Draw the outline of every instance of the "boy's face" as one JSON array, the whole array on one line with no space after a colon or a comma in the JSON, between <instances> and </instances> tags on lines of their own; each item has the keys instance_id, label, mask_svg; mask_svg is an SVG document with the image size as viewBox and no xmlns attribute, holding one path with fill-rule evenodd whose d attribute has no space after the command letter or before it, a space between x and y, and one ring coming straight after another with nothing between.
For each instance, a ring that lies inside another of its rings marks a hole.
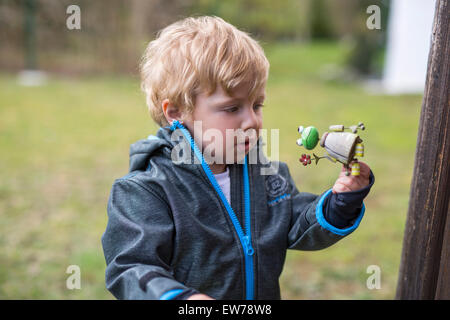
<instances>
[{"instance_id":1,"label":"boy's face","mask_svg":"<svg viewBox=\"0 0 450 320\"><path fill-rule=\"evenodd\" d=\"M212 170L220 172L225 169L225 164L234 163L243 158L256 143L259 135L259 129L261 129L263 124L262 113L262 108L265 97L264 88L257 94L255 99L251 99L248 95L248 85L244 84L237 87L230 97L219 84L216 91L209 96L205 93L201 93L196 96L194 111L189 118L185 121L185 125L193 136L198 145L201 140L202 151L205 157L208 162L212 163ZM201 129L201 135L198 133L200 127Z\"/></svg>"}]
</instances>

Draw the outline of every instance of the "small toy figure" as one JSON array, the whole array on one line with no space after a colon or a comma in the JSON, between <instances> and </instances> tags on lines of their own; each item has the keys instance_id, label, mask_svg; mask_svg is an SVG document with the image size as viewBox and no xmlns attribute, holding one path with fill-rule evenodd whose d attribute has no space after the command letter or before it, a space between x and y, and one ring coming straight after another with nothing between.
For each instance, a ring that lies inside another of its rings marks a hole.
<instances>
[{"instance_id":1,"label":"small toy figure","mask_svg":"<svg viewBox=\"0 0 450 320\"><path fill-rule=\"evenodd\" d=\"M358 176L360 172L360 169L358 161L356 157L364 157L364 148L363 141L357 134L358 129L365 130L365 125L361 122L356 125L348 127L344 127L344 125L333 125L329 127L330 132L325 132L320 139L320 146L324 148L328 153L324 156L320 157L313 153L313 154L316 165L320 159L326 158L335 163L338 162L342 163L347 170L346 175L350 175L349 170L351 167L351 175ZM297 140L297 145L305 147L307 150L311 150L315 148L319 141L319 132L315 127L311 126L304 128L303 126L299 126L297 131L301 134L301 138ZM302 154L302 157L298 160L305 166L311 163L311 155ZM352 131L350 132L344 132L346 128Z\"/></svg>"}]
</instances>

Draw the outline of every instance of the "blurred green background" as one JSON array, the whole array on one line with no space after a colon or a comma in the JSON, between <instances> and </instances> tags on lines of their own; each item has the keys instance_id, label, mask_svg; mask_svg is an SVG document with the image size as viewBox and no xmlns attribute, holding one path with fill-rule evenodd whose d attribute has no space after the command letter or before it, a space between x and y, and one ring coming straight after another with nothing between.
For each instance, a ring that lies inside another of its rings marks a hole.
<instances>
[{"instance_id":1,"label":"blurred green background","mask_svg":"<svg viewBox=\"0 0 450 320\"><path fill-rule=\"evenodd\" d=\"M379 77L382 71L385 29L368 32L364 27L366 2L353 0L333 1L198 1L22 1L0 1L0 170L0 299L110 299L114 297L105 289L104 277L105 265L100 239L107 223L106 206L113 180L128 173L128 145L157 131L146 109L144 95L140 91L137 67L142 50L157 30L172 22L189 15L217 15L255 36L263 46L271 65L264 119L264 127L280 129L280 160L287 162L300 191L319 193L331 187L339 174L340 166L325 161L305 168L297 160L305 150L296 146L298 125L315 125L321 133L333 124L351 125L363 121L367 129L361 134L365 144L365 159L375 174L376 182L365 202L366 214L359 228L350 236L330 248L314 252L289 252L281 279L282 299L392 299L395 293L414 157L422 95L387 95L366 90L365 79ZM47 79L40 87L19 85L17 73L27 67L26 38L34 42L34 68L46 71ZM81 9L81 30L68 30L65 25L66 9L69 4L78 4ZM66 286L68 265L78 265L81 270L81 289L69 290ZM370 264L381 268L381 289L369 290L366 285ZM30 8L34 18L34 32L26 35L25 17ZM369 1L378 4L387 15L389 7L388 1Z\"/></svg>"}]
</instances>

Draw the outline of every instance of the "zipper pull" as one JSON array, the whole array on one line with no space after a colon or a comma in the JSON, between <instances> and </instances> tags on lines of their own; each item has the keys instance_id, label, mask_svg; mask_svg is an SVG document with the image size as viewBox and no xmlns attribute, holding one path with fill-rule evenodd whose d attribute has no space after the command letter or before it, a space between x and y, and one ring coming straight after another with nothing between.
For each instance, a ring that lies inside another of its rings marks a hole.
<instances>
[{"instance_id":1,"label":"zipper pull","mask_svg":"<svg viewBox=\"0 0 450 320\"><path fill-rule=\"evenodd\" d=\"M254 249L253 249L251 244L250 237L248 236L244 236L245 250L246 255L252 256L254 253Z\"/></svg>"}]
</instances>

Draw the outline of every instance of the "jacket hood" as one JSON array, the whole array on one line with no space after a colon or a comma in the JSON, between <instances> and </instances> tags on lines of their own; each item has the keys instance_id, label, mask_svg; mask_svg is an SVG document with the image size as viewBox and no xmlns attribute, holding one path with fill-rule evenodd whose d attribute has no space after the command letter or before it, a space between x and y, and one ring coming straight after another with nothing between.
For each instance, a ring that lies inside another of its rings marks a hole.
<instances>
[{"instance_id":1,"label":"jacket hood","mask_svg":"<svg viewBox=\"0 0 450 320\"><path fill-rule=\"evenodd\" d=\"M169 151L173 148L173 143L170 139L170 131L164 128L160 128L156 135L149 135L147 139L143 139L131 144L130 148L129 157L129 172L137 170L146 170L150 158L156 154L164 151L165 149Z\"/></svg>"}]
</instances>

